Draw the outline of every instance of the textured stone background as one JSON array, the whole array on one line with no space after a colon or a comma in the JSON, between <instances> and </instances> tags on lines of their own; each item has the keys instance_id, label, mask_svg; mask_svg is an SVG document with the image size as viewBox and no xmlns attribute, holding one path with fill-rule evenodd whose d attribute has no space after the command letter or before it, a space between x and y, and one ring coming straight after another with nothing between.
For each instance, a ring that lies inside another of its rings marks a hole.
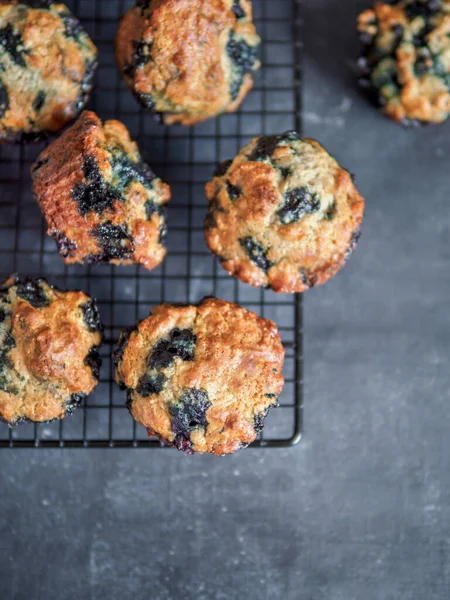
<instances>
[{"instance_id":1,"label":"textured stone background","mask_svg":"<svg viewBox=\"0 0 450 600\"><path fill-rule=\"evenodd\" d=\"M353 34L356 14L368 4L362 0L304 0L306 73L305 80L304 133L316 137L352 171L367 202L367 213L361 245L343 272L330 283L307 294L305 311L306 337L305 437L300 446L287 451L247 451L230 458L185 457L175 452L119 451L2 451L0 471L0 598L60 600L108 598L226 600L371 600L448 599L450 595L450 493L449 388L450 310L449 182L450 126L405 130L380 117L355 90L352 62L359 46Z\"/></svg>"}]
</instances>

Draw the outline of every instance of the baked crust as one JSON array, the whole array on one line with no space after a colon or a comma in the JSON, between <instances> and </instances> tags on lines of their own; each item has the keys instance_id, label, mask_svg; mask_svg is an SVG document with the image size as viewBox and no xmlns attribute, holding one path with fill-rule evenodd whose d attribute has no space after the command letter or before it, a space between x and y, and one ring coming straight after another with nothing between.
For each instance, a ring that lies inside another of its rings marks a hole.
<instances>
[{"instance_id":1,"label":"baked crust","mask_svg":"<svg viewBox=\"0 0 450 600\"><path fill-rule=\"evenodd\" d=\"M260 41L252 21L252 6L250 0L150 0L129 9L122 19L116 37L116 55L119 68L125 80L138 99L146 108L161 114L167 125L177 123L191 125L222 113L235 111L253 85L251 72L260 67L256 55Z\"/></svg>"},{"instance_id":2,"label":"baked crust","mask_svg":"<svg viewBox=\"0 0 450 600\"><path fill-rule=\"evenodd\" d=\"M164 206L170 198L170 188L158 178L142 160L137 146L131 139L125 126L117 121L106 121L103 125L95 113L86 110L73 126L41 153L32 169L33 191L48 225L48 234L56 240L62 258L67 264L96 262L119 264L139 263L151 270L161 263L166 254L164 239L166 231L166 218Z\"/></svg>"},{"instance_id":3,"label":"baked crust","mask_svg":"<svg viewBox=\"0 0 450 600\"><path fill-rule=\"evenodd\" d=\"M287 132L279 136L265 136L256 138L239 153L235 159L219 165L213 180L206 185L206 194L210 203L209 210L205 223L205 237L210 250L219 258L223 267L232 275L254 286L270 287L277 292L302 292L311 287L324 283L338 272L356 245L363 217L364 200L357 190L349 173L344 169L314 140L300 139L295 132Z\"/></svg>"},{"instance_id":4,"label":"baked crust","mask_svg":"<svg viewBox=\"0 0 450 600\"><path fill-rule=\"evenodd\" d=\"M187 452L211 453L219 455L232 453L252 442L262 428L264 419L270 407L276 404L284 382L282 374L284 351L276 325L272 322L229 302L208 297L196 306L177 306L165 304L154 309L149 317L138 324L136 328L122 332L118 350L114 353L116 381L128 390L130 411L135 420L148 429L150 435L156 435L165 442Z\"/></svg>"},{"instance_id":5,"label":"baked crust","mask_svg":"<svg viewBox=\"0 0 450 600\"><path fill-rule=\"evenodd\" d=\"M97 50L77 19L73 16L64 4L42 2L40 7L34 8L25 2L0 2L0 142L13 142L37 139L47 133L58 131L77 116L88 101L97 64Z\"/></svg>"},{"instance_id":6,"label":"baked crust","mask_svg":"<svg viewBox=\"0 0 450 600\"><path fill-rule=\"evenodd\" d=\"M84 397L93 391L98 382L100 362L97 349L102 340L102 327L95 302L88 295L78 291L63 292L51 286L43 279L27 279L22 281L13 276L0 288L0 418L12 426L24 420L40 422L63 418L77 407Z\"/></svg>"}]
</instances>

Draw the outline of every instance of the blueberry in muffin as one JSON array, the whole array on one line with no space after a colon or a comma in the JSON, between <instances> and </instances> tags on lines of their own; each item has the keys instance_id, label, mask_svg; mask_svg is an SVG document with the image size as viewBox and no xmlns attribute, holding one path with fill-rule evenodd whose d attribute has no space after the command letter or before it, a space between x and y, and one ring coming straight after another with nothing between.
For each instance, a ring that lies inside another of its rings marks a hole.
<instances>
[{"instance_id":1,"label":"blueberry in muffin","mask_svg":"<svg viewBox=\"0 0 450 600\"><path fill-rule=\"evenodd\" d=\"M165 443L187 453L208 453L219 455L232 453L252 442L262 428L264 419L270 407L276 405L284 383L282 373L284 351L276 325L272 322L229 302L208 297L196 306L179 306L164 304L154 309L150 316L134 327L122 332L117 349L114 354L116 382L128 390L128 405L134 419L148 429L149 435L156 435Z\"/></svg>"},{"instance_id":2,"label":"blueberry in muffin","mask_svg":"<svg viewBox=\"0 0 450 600\"><path fill-rule=\"evenodd\" d=\"M62 418L71 413L96 386L99 378L100 360L97 349L102 341L102 327L95 301L81 291L61 291L48 284L44 278L20 280L13 276L0 287L0 418L12 426L26 420L41 422Z\"/></svg>"},{"instance_id":3,"label":"blueberry in muffin","mask_svg":"<svg viewBox=\"0 0 450 600\"><path fill-rule=\"evenodd\" d=\"M253 85L252 72L259 68L257 53L260 41L252 21L252 6L249 0L151 0L147 2L138 1L122 18L116 37L116 55L118 64L125 80L143 106L161 115L166 124L180 123L184 125L191 125L225 112L232 112L239 106Z\"/></svg>"},{"instance_id":4,"label":"blueberry in muffin","mask_svg":"<svg viewBox=\"0 0 450 600\"><path fill-rule=\"evenodd\" d=\"M79 114L88 100L97 63L97 50L81 25L64 4L41 1L0 1L0 142L13 142L37 139L48 133L58 131Z\"/></svg>"},{"instance_id":5,"label":"blueberry in muffin","mask_svg":"<svg viewBox=\"0 0 450 600\"><path fill-rule=\"evenodd\" d=\"M211 182L206 184L206 194L210 204L205 223L205 238L210 249L220 260L222 265L230 274L251 285L269 287L278 292L302 292L309 288L327 281L342 267L358 240L364 209L364 200L358 192L349 173L314 140L302 139L294 132L287 132L281 135L256 137L232 160L219 165Z\"/></svg>"},{"instance_id":6,"label":"blueberry in muffin","mask_svg":"<svg viewBox=\"0 0 450 600\"><path fill-rule=\"evenodd\" d=\"M440 123L446 120L450 113L450 0L397 0L375 2L373 8L364 11L358 18L358 28L363 46L362 56L359 60L361 85L368 90L370 95L384 114L396 121L404 124L429 123Z\"/></svg>"},{"instance_id":7,"label":"blueberry in muffin","mask_svg":"<svg viewBox=\"0 0 450 600\"><path fill-rule=\"evenodd\" d=\"M123 124L117 121L107 121L103 124L94 112L85 111L74 125L42 152L32 168L33 191L48 225L48 234L55 239L62 258L67 264L80 263L108 263L119 264L138 263L151 270L161 263L167 253L164 244L166 230L166 214L164 205L170 200L170 187L156 177L148 165L143 162L137 146L130 138L129 132Z\"/></svg>"}]
</instances>

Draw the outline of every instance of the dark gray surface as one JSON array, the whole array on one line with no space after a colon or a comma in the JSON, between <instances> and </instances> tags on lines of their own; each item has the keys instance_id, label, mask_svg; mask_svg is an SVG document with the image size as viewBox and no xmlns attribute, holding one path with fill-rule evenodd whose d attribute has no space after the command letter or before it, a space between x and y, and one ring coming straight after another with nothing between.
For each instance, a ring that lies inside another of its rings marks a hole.
<instances>
[{"instance_id":1,"label":"dark gray surface","mask_svg":"<svg viewBox=\"0 0 450 600\"><path fill-rule=\"evenodd\" d=\"M82 598L229 599L347 600L448 599L450 595L450 475L449 408L450 261L448 216L450 125L406 131L379 116L356 92L350 63L359 46L353 36L355 16L365 1L305 0L306 40L305 134L316 137L357 176L357 183L367 199L367 212L361 245L344 271L329 284L306 295L306 433L301 445L288 451L246 451L229 458L186 457L170 451L3 451L0 479L0 598L61 600Z\"/></svg>"}]
</instances>

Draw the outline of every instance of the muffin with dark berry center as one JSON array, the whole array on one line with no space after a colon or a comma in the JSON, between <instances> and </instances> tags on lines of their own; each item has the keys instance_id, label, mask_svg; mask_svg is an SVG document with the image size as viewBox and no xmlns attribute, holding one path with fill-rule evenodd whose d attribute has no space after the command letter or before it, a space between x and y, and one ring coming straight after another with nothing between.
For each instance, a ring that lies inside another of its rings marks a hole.
<instances>
[{"instance_id":1,"label":"muffin with dark berry center","mask_svg":"<svg viewBox=\"0 0 450 600\"><path fill-rule=\"evenodd\" d=\"M363 53L359 61L361 85L365 88L384 114L396 121L406 124L417 123L440 123L446 120L450 113L450 2L446 0L398 0L389 2L376 2L371 9L366 10L358 17L358 28L363 46Z\"/></svg>"},{"instance_id":2,"label":"muffin with dark berry center","mask_svg":"<svg viewBox=\"0 0 450 600\"><path fill-rule=\"evenodd\" d=\"M134 419L148 429L149 435L156 435L165 443L188 453L210 453L219 455L232 453L254 441L271 406L276 405L283 386L282 370L284 358L284 350L275 324L230 302L209 298L194 306L161 305L153 310L150 316L131 329L122 332L118 348L114 354L116 381L128 391L129 409Z\"/></svg>"},{"instance_id":3,"label":"muffin with dark berry center","mask_svg":"<svg viewBox=\"0 0 450 600\"><path fill-rule=\"evenodd\" d=\"M76 123L42 153L32 168L33 190L48 225L48 234L55 239L61 255L66 263L104 263L123 264L138 263L150 270L159 265L165 257L166 214L165 205L170 198L170 188L157 177L142 159L137 146L131 139L125 126L117 121L107 121L103 124L95 113L85 111Z\"/></svg>"},{"instance_id":4,"label":"muffin with dark berry center","mask_svg":"<svg viewBox=\"0 0 450 600\"><path fill-rule=\"evenodd\" d=\"M120 24L116 39L116 54L119 67L126 81L140 102L147 108L162 115L166 124L180 123L186 125L191 125L222 113L235 111L253 85L252 72L258 68L257 51L260 41L252 21L252 4L248 0L152 0L148 2L138 2L124 16Z\"/></svg>"},{"instance_id":5,"label":"muffin with dark berry center","mask_svg":"<svg viewBox=\"0 0 450 600\"><path fill-rule=\"evenodd\" d=\"M96 386L99 378L100 360L97 350L102 340L102 327L97 307L93 299L82 292L74 291L63 292L51 286L43 279L26 279L22 281L12 276L0 289L0 418L12 426L26 420L41 422L62 418L71 413Z\"/></svg>"},{"instance_id":6,"label":"muffin with dark berry center","mask_svg":"<svg viewBox=\"0 0 450 600\"><path fill-rule=\"evenodd\" d=\"M19 141L36 139L47 133L58 131L79 114L88 100L97 63L97 50L84 29L64 4L51 2L10 2L0 1L0 141Z\"/></svg>"},{"instance_id":7,"label":"muffin with dark berry center","mask_svg":"<svg viewBox=\"0 0 450 600\"><path fill-rule=\"evenodd\" d=\"M270 287L277 292L300 292L325 282L337 273L355 247L358 239L363 216L364 200L358 192L349 173L314 140L302 139L293 131L281 135L257 137L234 158L219 165L212 181L205 186L209 204L209 211L205 221L205 238L210 249L219 259L223 267L232 275L254 286Z\"/></svg>"}]
</instances>

